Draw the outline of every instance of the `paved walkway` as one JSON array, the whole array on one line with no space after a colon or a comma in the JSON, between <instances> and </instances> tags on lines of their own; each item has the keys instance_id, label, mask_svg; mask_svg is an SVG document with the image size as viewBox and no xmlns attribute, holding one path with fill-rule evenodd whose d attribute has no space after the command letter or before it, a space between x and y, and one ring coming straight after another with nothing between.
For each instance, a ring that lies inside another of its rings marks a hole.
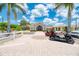
<instances>
[{"instance_id":1,"label":"paved walkway","mask_svg":"<svg viewBox=\"0 0 79 59\"><path fill-rule=\"evenodd\" d=\"M56 55L60 55L64 56L65 55L69 56L72 55L70 56L75 55L79 55L79 45L75 43L76 44L71 45L71 44L64 43L53 41L48 40L48 37L45 37L44 33L42 32L37 32L34 34L28 34L24 35L21 37L17 39L6 42L5 43L0 45L0 55L3 56L29 56L27 55L32 56L30 55L35 56L49 56Z\"/></svg>"}]
</instances>

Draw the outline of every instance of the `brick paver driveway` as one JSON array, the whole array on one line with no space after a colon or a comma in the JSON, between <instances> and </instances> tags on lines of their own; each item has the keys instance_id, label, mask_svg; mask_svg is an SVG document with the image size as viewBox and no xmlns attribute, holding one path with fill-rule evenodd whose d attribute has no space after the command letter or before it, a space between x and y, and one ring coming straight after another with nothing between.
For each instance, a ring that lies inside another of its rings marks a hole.
<instances>
[{"instance_id":1,"label":"brick paver driveway","mask_svg":"<svg viewBox=\"0 0 79 59\"><path fill-rule=\"evenodd\" d=\"M3 56L7 55L8 56L28 56L26 55L32 56L30 55L35 56L47 56L60 55L60 56L67 55L65 56L74 55L79 55L79 45L75 43L76 44L71 45L71 44L64 43L53 41L48 40L48 37L45 37L44 32L35 32L35 34L28 34L24 35L21 37L14 40L13 40L6 42L5 43L0 45L0 55Z\"/></svg>"}]
</instances>

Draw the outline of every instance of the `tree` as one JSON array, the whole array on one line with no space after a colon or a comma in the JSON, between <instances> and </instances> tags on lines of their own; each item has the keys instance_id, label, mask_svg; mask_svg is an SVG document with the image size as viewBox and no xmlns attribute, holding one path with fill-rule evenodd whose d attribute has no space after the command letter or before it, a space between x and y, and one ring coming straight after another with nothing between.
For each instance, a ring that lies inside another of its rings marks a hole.
<instances>
[{"instance_id":1,"label":"tree","mask_svg":"<svg viewBox=\"0 0 79 59\"><path fill-rule=\"evenodd\" d=\"M5 22L0 22L0 30L3 32L7 30L7 25L9 25Z\"/></svg>"},{"instance_id":2,"label":"tree","mask_svg":"<svg viewBox=\"0 0 79 59\"><path fill-rule=\"evenodd\" d=\"M20 24L23 30L30 30L30 23L28 22L24 19L22 20L21 20Z\"/></svg>"},{"instance_id":3,"label":"tree","mask_svg":"<svg viewBox=\"0 0 79 59\"><path fill-rule=\"evenodd\" d=\"M72 3L56 3L56 8L54 9L57 9L61 6L63 6L68 9L68 13L67 17L68 21L67 33L69 33L71 30L71 13L74 7L74 4Z\"/></svg>"},{"instance_id":4,"label":"tree","mask_svg":"<svg viewBox=\"0 0 79 59\"><path fill-rule=\"evenodd\" d=\"M12 31L16 30L17 26L20 26L16 24L11 24L10 26Z\"/></svg>"},{"instance_id":5,"label":"tree","mask_svg":"<svg viewBox=\"0 0 79 59\"><path fill-rule=\"evenodd\" d=\"M7 9L7 22L8 20L7 32L10 32L11 31L10 26L10 18L11 10L14 14L14 18L17 19L17 14L16 9L18 9L24 13L25 15L26 12L24 6L24 4L20 4L12 3L1 3L0 6L0 11L1 11L3 7L7 7L8 11Z\"/></svg>"},{"instance_id":6,"label":"tree","mask_svg":"<svg viewBox=\"0 0 79 59\"><path fill-rule=\"evenodd\" d=\"M0 20L2 23L1 25L0 23L1 27L0 28L2 32L4 32L3 28L4 26L3 25L3 21L4 21L2 16L0 16Z\"/></svg>"},{"instance_id":7,"label":"tree","mask_svg":"<svg viewBox=\"0 0 79 59\"><path fill-rule=\"evenodd\" d=\"M26 26L27 22L25 19L22 19L20 23L20 24L22 28L22 30L26 30Z\"/></svg>"}]
</instances>

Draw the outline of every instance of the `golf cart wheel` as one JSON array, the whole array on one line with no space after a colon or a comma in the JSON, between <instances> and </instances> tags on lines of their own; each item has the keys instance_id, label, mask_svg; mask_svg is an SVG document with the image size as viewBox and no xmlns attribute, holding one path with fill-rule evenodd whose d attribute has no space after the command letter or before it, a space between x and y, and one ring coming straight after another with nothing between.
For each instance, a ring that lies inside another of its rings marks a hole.
<instances>
[{"instance_id":1,"label":"golf cart wheel","mask_svg":"<svg viewBox=\"0 0 79 59\"><path fill-rule=\"evenodd\" d=\"M68 41L69 44L74 44L74 40L71 39L69 40Z\"/></svg>"},{"instance_id":2,"label":"golf cart wheel","mask_svg":"<svg viewBox=\"0 0 79 59\"><path fill-rule=\"evenodd\" d=\"M50 40L54 41L54 37L50 37Z\"/></svg>"}]
</instances>

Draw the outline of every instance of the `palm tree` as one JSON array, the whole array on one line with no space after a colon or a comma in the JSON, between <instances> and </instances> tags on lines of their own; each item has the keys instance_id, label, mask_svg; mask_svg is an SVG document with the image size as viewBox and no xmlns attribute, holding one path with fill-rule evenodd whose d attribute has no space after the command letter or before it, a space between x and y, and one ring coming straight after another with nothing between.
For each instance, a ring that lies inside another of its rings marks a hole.
<instances>
[{"instance_id":1,"label":"palm tree","mask_svg":"<svg viewBox=\"0 0 79 59\"><path fill-rule=\"evenodd\" d=\"M18 9L24 13L25 13L25 11L24 4L20 4L12 3L5 3L7 4L3 3L1 4L0 5L0 11L1 11L3 7L7 7L8 11L7 9L7 22L8 20L7 32L8 32L12 31L10 29L10 18L11 10L13 12L15 20L16 18L17 20L17 13L16 9Z\"/></svg>"},{"instance_id":2,"label":"palm tree","mask_svg":"<svg viewBox=\"0 0 79 59\"><path fill-rule=\"evenodd\" d=\"M71 13L74 7L74 4L72 3L57 3L55 4L56 6L55 10L56 9L57 9L62 6L63 6L68 9L68 14L67 16L68 22L67 32L68 34L71 30Z\"/></svg>"}]
</instances>

